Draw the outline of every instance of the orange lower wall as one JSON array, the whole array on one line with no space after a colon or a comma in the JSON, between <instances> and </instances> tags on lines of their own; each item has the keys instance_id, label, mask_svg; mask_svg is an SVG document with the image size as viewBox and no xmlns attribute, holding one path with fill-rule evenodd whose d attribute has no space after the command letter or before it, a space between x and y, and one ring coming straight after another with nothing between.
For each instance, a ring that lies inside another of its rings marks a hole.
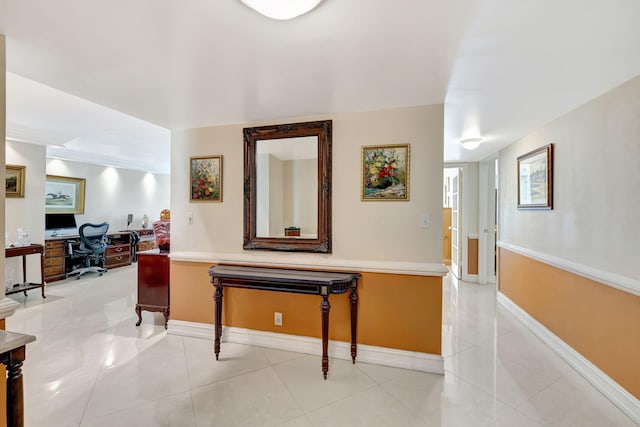
<instances>
[{"instance_id":1,"label":"orange lower wall","mask_svg":"<svg viewBox=\"0 0 640 427\"><path fill-rule=\"evenodd\" d=\"M357 342L363 344L441 355L442 278L421 276L369 273L363 273L358 285L359 302ZM225 288L223 304L223 325L295 335L321 337L320 300L319 296L241 289ZM213 286L209 281L208 270L212 264L171 261L171 320L177 320L213 324ZM330 295L330 339L342 341L350 341L350 316L348 294ZM275 311L283 313L283 326L274 326L273 320Z\"/></svg>"},{"instance_id":2,"label":"orange lower wall","mask_svg":"<svg viewBox=\"0 0 640 427\"><path fill-rule=\"evenodd\" d=\"M467 270L468 274L478 274L478 255L479 251L478 250L479 243L478 239L474 238L468 238L468 266Z\"/></svg>"},{"instance_id":3,"label":"orange lower wall","mask_svg":"<svg viewBox=\"0 0 640 427\"><path fill-rule=\"evenodd\" d=\"M637 398L640 398L640 297L624 292L508 250L499 248L498 279L500 291L538 321L572 347Z\"/></svg>"}]
</instances>

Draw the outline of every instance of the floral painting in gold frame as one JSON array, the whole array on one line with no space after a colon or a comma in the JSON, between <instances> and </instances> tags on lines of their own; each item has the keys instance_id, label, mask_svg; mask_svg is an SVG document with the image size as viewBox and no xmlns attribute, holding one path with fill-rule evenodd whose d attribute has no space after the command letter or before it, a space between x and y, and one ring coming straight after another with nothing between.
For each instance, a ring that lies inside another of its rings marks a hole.
<instances>
[{"instance_id":1,"label":"floral painting in gold frame","mask_svg":"<svg viewBox=\"0 0 640 427\"><path fill-rule=\"evenodd\" d=\"M190 158L190 201L195 202L222 202L222 155L215 155L217 156L193 157Z\"/></svg>"},{"instance_id":2,"label":"floral painting in gold frame","mask_svg":"<svg viewBox=\"0 0 640 427\"><path fill-rule=\"evenodd\" d=\"M362 146L361 200L365 201L409 201L409 170L410 144L402 145L388 145Z\"/></svg>"}]
</instances>

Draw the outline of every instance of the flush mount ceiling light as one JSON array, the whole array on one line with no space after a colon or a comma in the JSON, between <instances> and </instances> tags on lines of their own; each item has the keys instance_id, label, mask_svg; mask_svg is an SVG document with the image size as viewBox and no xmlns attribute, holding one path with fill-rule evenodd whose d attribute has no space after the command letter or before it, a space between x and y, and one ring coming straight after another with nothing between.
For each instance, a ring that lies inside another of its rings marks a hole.
<instances>
[{"instance_id":1,"label":"flush mount ceiling light","mask_svg":"<svg viewBox=\"0 0 640 427\"><path fill-rule=\"evenodd\" d=\"M463 147L464 148L468 150L473 150L479 147L480 144L482 140L482 138L468 138L460 141L460 143Z\"/></svg>"},{"instance_id":2,"label":"flush mount ceiling light","mask_svg":"<svg viewBox=\"0 0 640 427\"><path fill-rule=\"evenodd\" d=\"M248 7L267 17L278 20L288 20L304 14L314 9L323 0L240 0Z\"/></svg>"}]
</instances>

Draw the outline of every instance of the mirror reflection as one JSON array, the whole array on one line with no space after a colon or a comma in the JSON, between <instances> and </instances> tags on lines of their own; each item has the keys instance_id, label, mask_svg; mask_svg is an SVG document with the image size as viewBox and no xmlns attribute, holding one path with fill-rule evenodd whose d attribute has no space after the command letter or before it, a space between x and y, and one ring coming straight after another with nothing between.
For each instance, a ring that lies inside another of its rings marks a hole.
<instances>
[{"instance_id":1,"label":"mirror reflection","mask_svg":"<svg viewBox=\"0 0 640 427\"><path fill-rule=\"evenodd\" d=\"M305 239L317 239L318 232L318 136L307 136L305 137L261 140L256 141L255 161L256 173L256 237L283 237Z\"/></svg>"}]
</instances>

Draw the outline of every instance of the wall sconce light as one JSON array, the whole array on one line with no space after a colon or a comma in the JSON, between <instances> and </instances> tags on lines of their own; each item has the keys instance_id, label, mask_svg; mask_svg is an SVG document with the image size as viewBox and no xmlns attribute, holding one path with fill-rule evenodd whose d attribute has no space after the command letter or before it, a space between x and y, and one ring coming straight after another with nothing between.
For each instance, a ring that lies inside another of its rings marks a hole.
<instances>
[{"instance_id":1,"label":"wall sconce light","mask_svg":"<svg viewBox=\"0 0 640 427\"><path fill-rule=\"evenodd\" d=\"M482 138L466 138L468 139L464 139L460 140L460 143L463 147L464 148L468 150L473 150L479 147L480 144L482 140Z\"/></svg>"},{"instance_id":2,"label":"wall sconce light","mask_svg":"<svg viewBox=\"0 0 640 427\"><path fill-rule=\"evenodd\" d=\"M288 20L304 14L316 8L322 0L240 0L248 7L267 17L278 20Z\"/></svg>"}]
</instances>

